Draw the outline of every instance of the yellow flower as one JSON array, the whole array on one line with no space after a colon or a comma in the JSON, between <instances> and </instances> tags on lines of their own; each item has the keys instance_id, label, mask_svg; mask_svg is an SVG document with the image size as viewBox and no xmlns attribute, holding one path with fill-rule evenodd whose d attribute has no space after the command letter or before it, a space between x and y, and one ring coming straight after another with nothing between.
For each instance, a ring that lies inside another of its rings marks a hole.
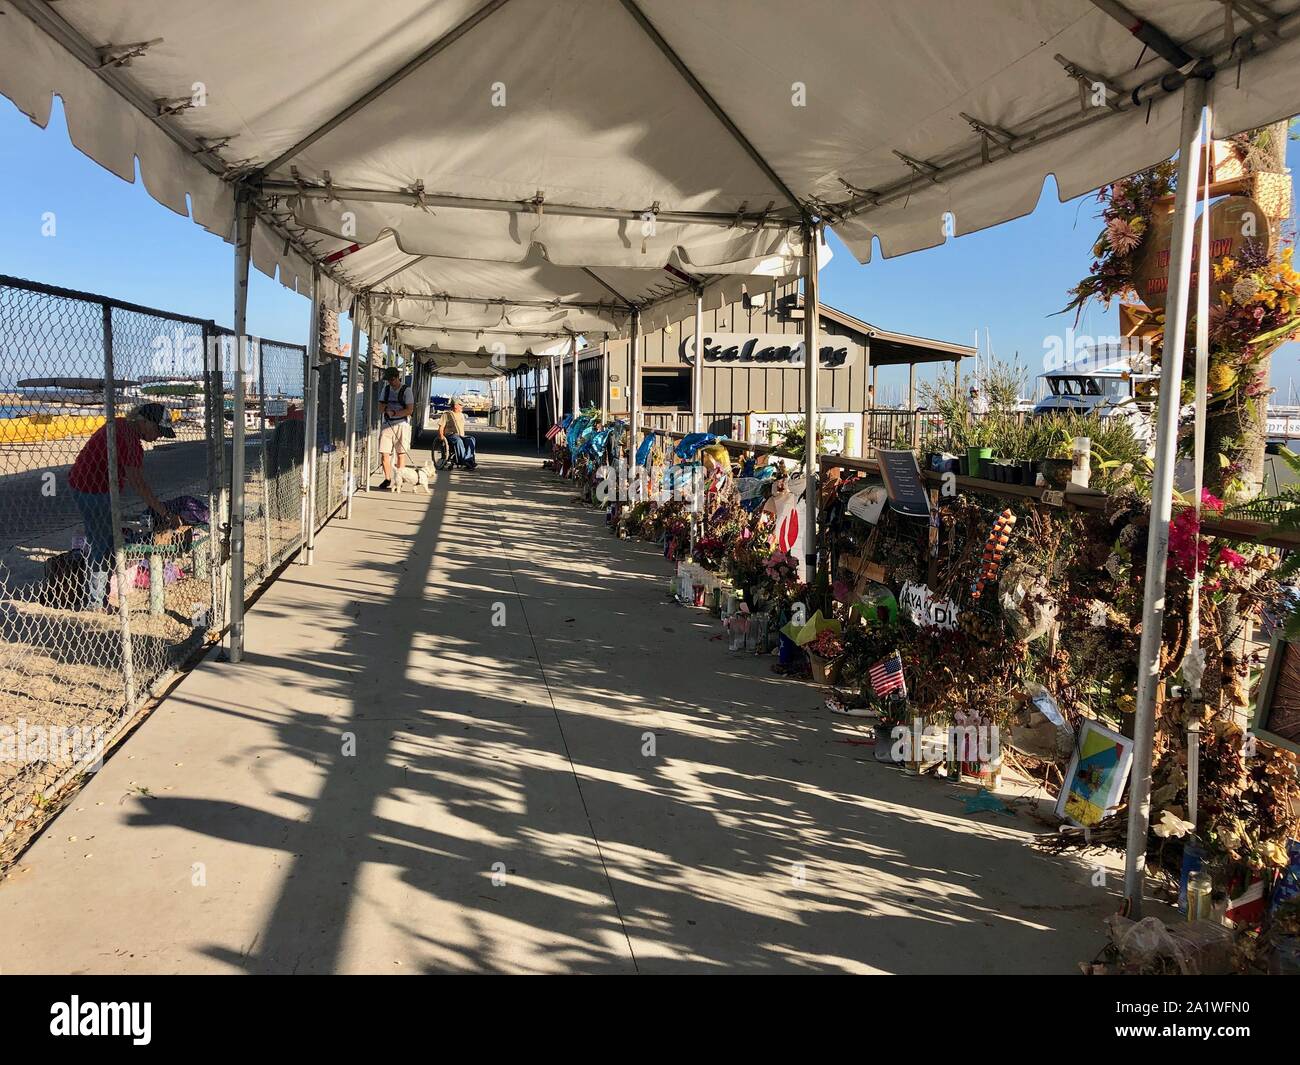
<instances>
[{"instance_id":1,"label":"yellow flower","mask_svg":"<svg viewBox=\"0 0 1300 1065\"><path fill-rule=\"evenodd\" d=\"M1265 859L1272 864L1282 868L1286 868L1290 860L1287 850L1277 842L1271 840L1265 842L1262 847Z\"/></svg>"},{"instance_id":2,"label":"yellow flower","mask_svg":"<svg viewBox=\"0 0 1300 1065\"><path fill-rule=\"evenodd\" d=\"M1207 382L1210 394L1216 395L1226 391L1235 384L1237 377L1236 369L1225 363L1217 363L1209 367Z\"/></svg>"}]
</instances>

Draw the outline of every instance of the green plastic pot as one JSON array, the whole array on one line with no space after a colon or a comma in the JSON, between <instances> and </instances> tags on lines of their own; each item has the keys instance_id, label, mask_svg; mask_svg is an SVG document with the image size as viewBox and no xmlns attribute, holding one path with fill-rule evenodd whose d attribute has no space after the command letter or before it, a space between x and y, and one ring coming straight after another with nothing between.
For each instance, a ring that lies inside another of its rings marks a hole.
<instances>
[{"instance_id":1,"label":"green plastic pot","mask_svg":"<svg viewBox=\"0 0 1300 1065\"><path fill-rule=\"evenodd\" d=\"M987 479L989 474L984 468L985 462L992 458L992 447L967 447L967 463L970 476Z\"/></svg>"}]
</instances>

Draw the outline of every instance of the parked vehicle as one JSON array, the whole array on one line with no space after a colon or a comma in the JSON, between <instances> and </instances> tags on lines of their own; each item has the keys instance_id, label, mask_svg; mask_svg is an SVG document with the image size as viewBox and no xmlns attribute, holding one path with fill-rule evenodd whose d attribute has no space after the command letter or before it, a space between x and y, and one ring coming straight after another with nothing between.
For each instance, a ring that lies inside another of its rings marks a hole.
<instances>
[{"instance_id":1,"label":"parked vehicle","mask_svg":"<svg viewBox=\"0 0 1300 1065\"><path fill-rule=\"evenodd\" d=\"M1149 441L1153 432L1151 414L1159 376L1151 371L1149 359L1139 351L1116 344L1089 347L1071 364L1041 375L1048 393L1034 405L1033 415L1072 413L1130 419L1137 438Z\"/></svg>"}]
</instances>

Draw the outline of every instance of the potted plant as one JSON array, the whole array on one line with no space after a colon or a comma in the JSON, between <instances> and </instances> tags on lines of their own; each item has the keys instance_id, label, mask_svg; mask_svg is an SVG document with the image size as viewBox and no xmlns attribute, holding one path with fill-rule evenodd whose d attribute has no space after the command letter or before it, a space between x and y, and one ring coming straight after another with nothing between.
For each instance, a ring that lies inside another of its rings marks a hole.
<instances>
[{"instance_id":1,"label":"potted plant","mask_svg":"<svg viewBox=\"0 0 1300 1065\"><path fill-rule=\"evenodd\" d=\"M834 682L837 663L844 650L843 642L839 633L829 629L821 632L807 646L813 682L820 684L829 684Z\"/></svg>"},{"instance_id":2,"label":"potted plant","mask_svg":"<svg viewBox=\"0 0 1300 1065\"><path fill-rule=\"evenodd\" d=\"M992 448L987 446L977 447L967 447L967 463L970 476L983 478L987 476L985 467L992 459Z\"/></svg>"},{"instance_id":3,"label":"potted plant","mask_svg":"<svg viewBox=\"0 0 1300 1065\"><path fill-rule=\"evenodd\" d=\"M1064 489L1069 482L1073 464L1072 458L1062 458L1053 456L1040 460L1040 471L1043 476L1045 486L1054 489Z\"/></svg>"},{"instance_id":4,"label":"potted plant","mask_svg":"<svg viewBox=\"0 0 1300 1065\"><path fill-rule=\"evenodd\" d=\"M1069 483L1073 466L1073 438L1067 429L1057 425L1048 456L1040 461L1040 468L1047 488L1062 489Z\"/></svg>"}]
</instances>

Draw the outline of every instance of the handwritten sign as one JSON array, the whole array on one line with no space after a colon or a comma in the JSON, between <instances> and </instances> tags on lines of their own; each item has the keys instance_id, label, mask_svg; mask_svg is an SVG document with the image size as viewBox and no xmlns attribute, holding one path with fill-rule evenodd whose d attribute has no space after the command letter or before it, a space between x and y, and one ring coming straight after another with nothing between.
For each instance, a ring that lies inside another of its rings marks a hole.
<instances>
[{"instance_id":1,"label":"handwritten sign","mask_svg":"<svg viewBox=\"0 0 1300 1065\"><path fill-rule=\"evenodd\" d=\"M952 601L935 595L928 585L905 581L898 596L900 609L919 627L935 627L943 629L952 629L956 627L958 608Z\"/></svg>"}]
</instances>

